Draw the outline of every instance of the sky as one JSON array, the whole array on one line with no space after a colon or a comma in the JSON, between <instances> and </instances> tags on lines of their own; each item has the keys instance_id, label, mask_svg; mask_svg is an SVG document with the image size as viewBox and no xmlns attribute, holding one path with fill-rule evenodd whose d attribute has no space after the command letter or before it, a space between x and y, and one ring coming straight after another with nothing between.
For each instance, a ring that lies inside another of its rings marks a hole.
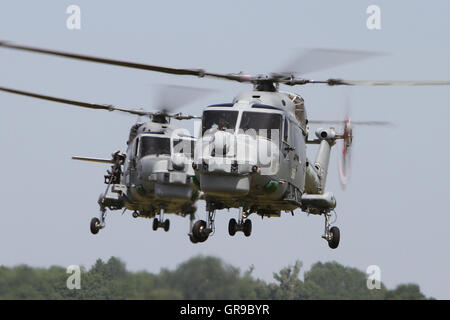
<instances>
[{"instance_id":1,"label":"sky","mask_svg":"<svg viewBox=\"0 0 450 320\"><path fill-rule=\"evenodd\" d=\"M417 282L426 295L450 300L449 199L450 153L446 147L450 132L448 123L450 91L448 87L352 87L350 91L352 119L390 121L396 125L391 128L358 127L354 129L351 180L345 191L341 190L338 175L339 148L333 149L326 189L336 195L341 242L338 249L332 251L322 238L324 218L297 212L268 220L252 215L253 233L248 239L241 232L232 238L227 233L228 219L238 217L237 209L219 211L216 216L216 234L204 243L195 245L187 239L188 218L166 215L171 221L171 232L152 231L151 220L131 218L131 212L110 212L107 219L107 227L95 236L90 234L89 221L98 215L97 197L104 189L105 165L71 161L72 156L108 157L117 150L125 150L129 129L136 121L136 117L102 111L81 109L0 92L0 150L2 217L0 224L0 264L12 266L24 263L38 267L79 265L90 266L99 258L119 257L133 270L157 272L162 268L171 268L196 255L215 255L245 271L254 264L254 276L272 282L274 273L300 259L307 271L314 262L334 261L365 271L370 264L380 266L382 280L390 289L401 283ZM380 57L306 75L316 80L331 78L390 80L450 80L450 26L450 1L365 0L325 1L89 1L85 0L55 1L2 0L0 4L0 39L22 44L145 63L177 67L202 68L212 72L241 72L260 74L276 71L304 48L326 48L368 50L387 53ZM0 85L78 100L155 110L152 88L159 84L188 85L218 90L212 94L186 106L180 100L180 111L199 115L207 104L230 102L241 91L252 89L248 85L212 79L168 75L16 51L0 48ZM282 89L299 93L305 100L309 119L344 119L343 89L316 85ZM81 8L81 30L71 30L66 27L67 7L74 4ZM381 30L369 30L366 24L369 5L378 5L381 11ZM205 219L204 203L200 202L197 217ZM315 158L315 146L307 149L309 158ZM192 123L180 123L183 127L192 128Z\"/></svg>"}]
</instances>

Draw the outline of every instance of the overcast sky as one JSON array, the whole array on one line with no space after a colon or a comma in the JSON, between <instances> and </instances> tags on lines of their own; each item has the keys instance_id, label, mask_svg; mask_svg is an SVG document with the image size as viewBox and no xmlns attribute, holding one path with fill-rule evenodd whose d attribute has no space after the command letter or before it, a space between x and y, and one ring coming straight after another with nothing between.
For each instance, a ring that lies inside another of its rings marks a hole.
<instances>
[{"instance_id":1,"label":"overcast sky","mask_svg":"<svg viewBox=\"0 0 450 320\"><path fill-rule=\"evenodd\" d=\"M391 121L397 125L393 128L355 128L352 180L345 192L340 190L337 168L339 147L333 151L327 187L337 198L338 225L341 230L341 244L337 250L331 250L322 238L324 217L307 215L297 210L295 216L286 213L280 218L263 219L252 215L253 233L249 239L240 233L231 239L227 231L228 219L237 216L237 210L217 212L215 235L203 244L192 245L187 237L188 219L170 215L171 232L152 231L151 220L131 218L131 213L112 212L108 217L107 227L94 237L89 230L90 219L98 214L97 197L104 189L105 165L71 161L71 155L107 157L113 152L125 149L129 128L137 118L101 111L87 110L0 93L0 150L2 217L0 224L0 264L11 266L23 263L39 266L82 264L89 267L98 258L121 257L130 269L157 272L163 267L171 268L197 254L215 255L244 270L253 264L255 276L268 280L282 267L301 259L306 269L318 261L334 261L364 270L370 265L379 265L382 281L390 288L405 281L418 283L426 295L450 299L449 208L450 153L447 147L449 136L449 87L363 87L351 89L352 119ZM450 1L388 1L384 0L316 1L37 1L3 0L0 4L0 39L19 43L107 57L169 66L202 68L215 72L245 72L255 74L275 71L302 48L345 48L386 52L390 55L307 75L317 79L332 77L349 79L450 80ZM86 101L153 110L151 85L164 83L188 85L218 89L217 93L179 110L198 115L207 104L230 102L239 91L250 89L247 85L216 80L179 77L9 50L0 48L0 85ZM288 88L304 96L309 119L340 119L344 117L342 89L322 86L306 87ZM81 7L81 30L68 30L66 9L71 3ZM368 5L377 4L381 10L381 30L369 30L366 25ZM198 217L205 219L204 203L199 203ZM314 158L315 147L307 150L310 158Z\"/></svg>"}]
</instances>

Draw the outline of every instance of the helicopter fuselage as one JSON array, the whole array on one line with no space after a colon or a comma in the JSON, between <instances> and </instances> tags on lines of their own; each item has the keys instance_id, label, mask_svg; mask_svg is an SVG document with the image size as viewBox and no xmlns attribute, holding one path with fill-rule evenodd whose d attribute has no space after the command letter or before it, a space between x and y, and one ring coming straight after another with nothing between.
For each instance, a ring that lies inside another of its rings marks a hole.
<instances>
[{"instance_id":1,"label":"helicopter fuselage","mask_svg":"<svg viewBox=\"0 0 450 320\"><path fill-rule=\"evenodd\" d=\"M312 167L306 157L306 145L308 141L308 129L303 99L297 95L281 92L252 91L239 94L231 104L213 105L206 108L203 114L202 137L197 141L193 167L201 189L206 195L212 210L224 208L241 208L249 214L254 212L264 216L279 216L282 211L291 211L302 206L302 196L309 194L322 195L331 145L330 141L325 139L324 146L319 147L320 158ZM321 176L319 170L325 170L325 176Z\"/></svg>"},{"instance_id":2,"label":"helicopter fuselage","mask_svg":"<svg viewBox=\"0 0 450 320\"><path fill-rule=\"evenodd\" d=\"M195 208L194 204L197 199L198 192L192 183L193 171L190 165L190 149L195 140L191 137L183 134L183 131L167 123L146 122L148 123L138 124L131 129L123 171L121 177L121 185L119 197L123 200L125 208L139 213L143 217L153 217L162 210L166 213L174 213L184 215L191 213Z\"/></svg>"}]
</instances>

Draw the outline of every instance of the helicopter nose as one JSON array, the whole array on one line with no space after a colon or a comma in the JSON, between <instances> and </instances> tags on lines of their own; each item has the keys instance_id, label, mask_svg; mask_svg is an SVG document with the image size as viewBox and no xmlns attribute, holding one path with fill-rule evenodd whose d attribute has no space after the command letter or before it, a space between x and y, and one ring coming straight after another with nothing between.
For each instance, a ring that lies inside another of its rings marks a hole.
<instances>
[{"instance_id":1,"label":"helicopter nose","mask_svg":"<svg viewBox=\"0 0 450 320\"><path fill-rule=\"evenodd\" d=\"M201 176L200 183L200 187L202 191L208 194L215 196L240 196L248 194L250 187L250 179L248 175L244 176L236 175L237 176L225 175L210 175L206 174Z\"/></svg>"},{"instance_id":2,"label":"helicopter nose","mask_svg":"<svg viewBox=\"0 0 450 320\"><path fill-rule=\"evenodd\" d=\"M138 168L139 176L140 179L147 180L150 175L159 173L163 173L168 172L169 164L169 160L167 159L162 159L154 157L149 157L147 156L140 159L138 165L141 168Z\"/></svg>"},{"instance_id":3,"label":"helicopter nose","mask_svg":"<svg viewBox=\"0 0 450 320\"><path fill-rule=\"evenodd\" d=\"M213 156L215 155L222 156L227 156L230 151L230 147L233 143L233 136L229 133L221 131L217 131L214 135L214 139L212 143L213 147L211 151Z\"/></svg>"}]
</instances>

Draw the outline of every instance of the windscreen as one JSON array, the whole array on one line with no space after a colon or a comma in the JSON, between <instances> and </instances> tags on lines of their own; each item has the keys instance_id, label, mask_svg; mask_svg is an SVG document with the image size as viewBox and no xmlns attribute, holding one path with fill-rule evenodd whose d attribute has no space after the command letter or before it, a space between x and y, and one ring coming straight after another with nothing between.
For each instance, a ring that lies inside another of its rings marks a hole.
<instances>
[{"instance_id":1,"label":"windscreen","mask_svg":"<svg viewBox=\"0 0 450 320\"><path fill-rule=\"evenodd\" d=\"M159 155L163 154L166 155L170 155L170 138L164 137L142 136L144 137L140 137L139 148L139 154L141 158L148 155Z\"/></svg>"},{"instance_id":2,"label":"windscreen","mask_svg":"<svg viewBox=\"0 0 450 320\"><path fill-rule=\"evenodd\" d=\"M225 131L228 130L232 130L234 131L236 123L238 116L238 111L218 110L211 111L207 110L209 111L204 111L203 115L202 126L202 134L204 134L207 130L214 129Z\"/></svg>"},{"instance_id":3,"label":"windscreen","mask_svg":"<svg viewBox=\"0 0 450 320\"><path fill-rule=\"evenodd\" d=\"M271 139L279 136L281 128L282 118L280 114L269 113L253 112L243 112L239 128L240 129L247 133L251 132L259 136L268 137L266 138ZM278 131L272 131L276 129Z\"/></svg>"}]
</instances>

